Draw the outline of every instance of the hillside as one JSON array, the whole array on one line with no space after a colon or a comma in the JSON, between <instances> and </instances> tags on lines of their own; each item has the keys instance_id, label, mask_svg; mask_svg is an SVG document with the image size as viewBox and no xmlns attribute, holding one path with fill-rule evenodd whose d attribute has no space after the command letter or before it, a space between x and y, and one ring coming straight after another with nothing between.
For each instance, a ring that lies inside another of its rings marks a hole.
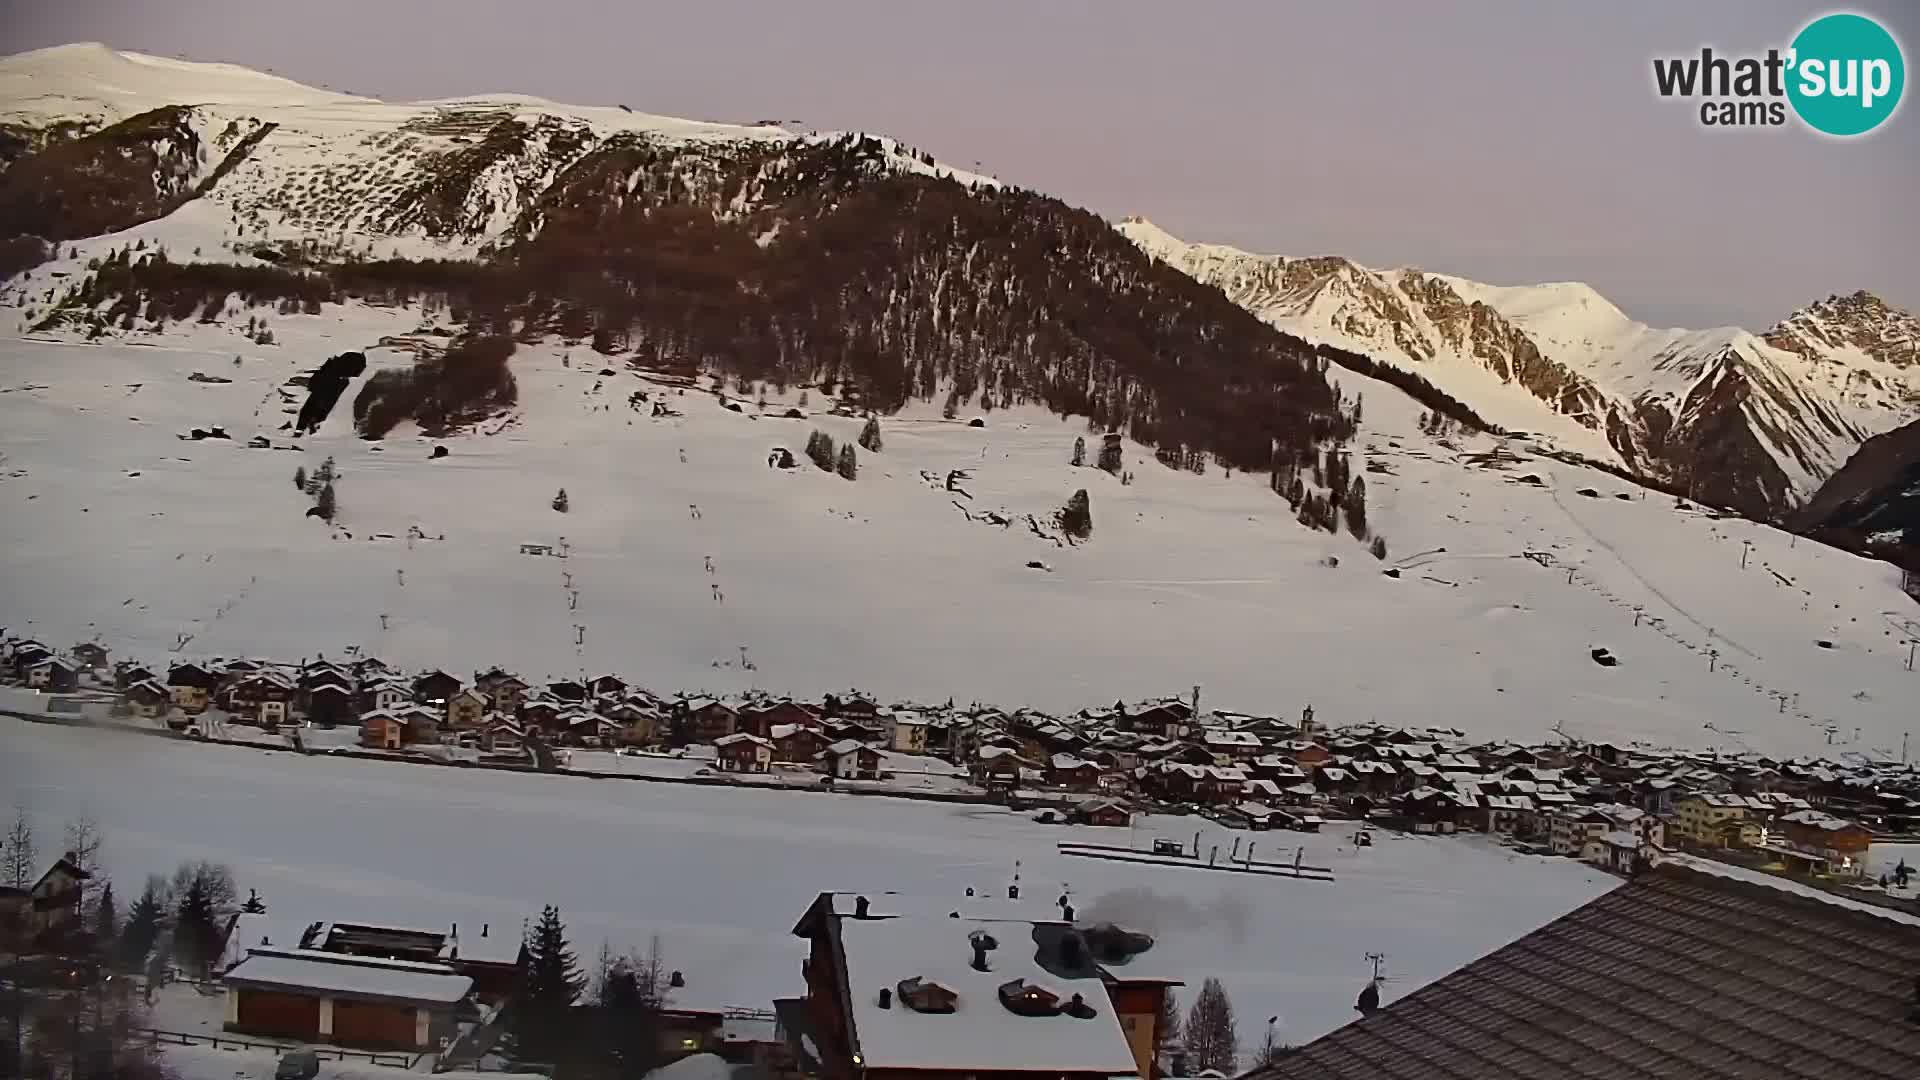
<instances>
[{"instance_id":1,"label":"hillside","mask_svg":"<svg viewBox=\"0 0 1920 1080\"><path fill-rule=\"evenodd\" d=\"M663 692L751 688L816 694L856 685L883 696L1070 709L1202 687L1213 705L1292 716L1309 703L1324 720L1455 725L1478 736L1539 737L1554 725L1573 737L1795 751L1894 748L1911 723L1904 641L1920 630L1894 569L1734 518L1718 518L1490 435L1425 436L1420 409L1381 384L1339 376L1366 407L1350 459L1389 555L1378 563L1347 535L1303 528L1260 476L1168 469L1137 443L1122 447L1132 484L1070 461L1079 426L1030 407L994 411L978 429L923 405L882 422L882 451L856 450L856 480L817 470L798 453L816 428L848 444L864 422L826 413L821 391L727 398L566 345L523 346L513 357L518 402L482 424L434 441L406 422L380 441L362 440L341 410L302 440L280 430L301 406L301 381L326 355L366 346L370 374L408 364L422 309L349 307L277 318L277 344L255 346L236 327L195 324L110 345L13 340L0 405L0 608L10 629L62 642L99 636L123 655L165 658L245 653L294 658L358 647L396 663L468 671L505 662L531 677L617 670ZM337 522L321 523L291 479L333 457L339 473ZM1090 492L1091 538L1067 545L1052 522L1078 489ZM564 545L565 559L519 553L525 543ZM768 465L781 446L800 458L791 471ZM217 424L230 440L181 438ZM1595 664L1592 649L1609 648L1619 666Z\"/></svg>"},{"instance_id":2,"label":"hillside","mask_svg":"<svg viewBox=\"0 0 1920 1080\"><path fill-rule=\"evenodd\" d=\"M1655 329L1635 321L1589 287L1575 282L1503 288L1412 269L1375 271L1342 258L1262 256L1219 245L1187 244L1141 218L1118 226L1144 250L1227 293L1236 302L1277 327L1414 371L1508 430L1534 432L1552 444L1757 517L1777 520L1803 504L1864 440L1920 416L1920 320L1864 292L1824 300L1800 310L1760 336L1734 327L1699 331Z\"/></svg>"},{"instance_id":3,"label":"hillside","mask_svg":"<svg viewBox=\"0 0 1920 1080\"><path fill-rule=\"evenodd\" d=\"M1823 486L1795 518L1793 526L1855 550L1870 550L1914 573L1909 588L1920 597L1920 420L1868 440Z\"/></svg>"},{"instance_id":4,"label":"hillside","mask_svg":"<svg viewBox=\"0 0 1920 1080\"><path fill-rule=\"evenodd\" d=\"M1175 461L1288 471L1352 432L1313 346L1269 328L1190 279L1148 260L1096 216L947 167L888 138L708 124L496 95L449 102L385 104L244 79L229 68L202 69L76 45L0 61L0 84L24 95L0 104L0 120L95 124L16 159L0 178L0 241L18 250L53 242L8 290L34 329L105 337L185 320L234 321L356 298L385 304L420 297L452 311L454 328L494 337L588 339L597 351L684 372L836 389L846 402L889 413L913 401L939 401L947 415L1034 403L1150 444ZM72 244L112 234L129 237L116 244Z\"/></svg>"},{"instance_id":5,"label":"hillside","mask_svg":"<svg viewBox=\"0 0 1920 1080\"><path fill-rule=\"evenodd\" d=\"M37 260L0 285L7 373L0 400L0 622L62 643L94 637L149 660L246 652L293 658L360 648L409 667L509 665L531 676L617 669L662 690L838 690L1064 709L1191 689L1224 707L1343 721L1445 723L1476 732L1773 749L1892 748L1909 723L1905 640L1920 634L1893 569L1646 491L1524 438L1527 394L1464 361L1407 367L1280 331L1083 211L940 165L887 138L714 125L504 97L405 105L340 97L238 72L75 47L0 61L0 120L34 127L42 143L0 174L0 219L26 232ZM1533 372L1572 371L1483 303L1468 309ZM292 481L332 458L339 472L332 523ZM816 430L832 438L854 479L814 468L804 452ZM1092 533L1070 537L1061 515L1083 490ZM852 448L869 412L879 412L883 449Z\"/></svg>"}]
</instances>

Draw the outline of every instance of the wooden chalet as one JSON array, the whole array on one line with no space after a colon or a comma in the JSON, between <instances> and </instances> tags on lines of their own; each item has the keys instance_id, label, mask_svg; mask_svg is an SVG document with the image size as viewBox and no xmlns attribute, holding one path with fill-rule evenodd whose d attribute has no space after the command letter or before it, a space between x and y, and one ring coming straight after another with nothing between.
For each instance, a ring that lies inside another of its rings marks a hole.
<instances>
[{"instance_id":1,"label":"wooden chalet","mask_svg":"<svg viewBox=\"0 0 1920 1080\"><path fill-rule=\"evenodd\" d=\"M741 773L766 773L770 771L773 758L773 743L768 739L744 731L724 736L715 741L716 765L719 771Z\"/></svg>"}]
</instances>

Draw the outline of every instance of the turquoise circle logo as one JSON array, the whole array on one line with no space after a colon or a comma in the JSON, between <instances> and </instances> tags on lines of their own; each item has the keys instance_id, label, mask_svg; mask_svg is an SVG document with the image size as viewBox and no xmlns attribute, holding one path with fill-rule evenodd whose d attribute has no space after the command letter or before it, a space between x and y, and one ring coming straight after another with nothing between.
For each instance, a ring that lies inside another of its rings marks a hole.
<instances>
[{"instance_id":1,"label":"turquoise circle logo","mask_svg":"<svg viewBox=\"0 0 1920 1080\"><path fill-rule=\"evenodd\" d=\"M1857 14L1841 13L1823 16L1806 25L1793 40L1788 62L1792 72L1787 90L1793 109L1807 125L1825 134L1844 138L1868 133L1888 119L1896 109L1904 88L1904 60L1898 44L1890 33L1873 20Z\"/></svg>"}]
</instances>

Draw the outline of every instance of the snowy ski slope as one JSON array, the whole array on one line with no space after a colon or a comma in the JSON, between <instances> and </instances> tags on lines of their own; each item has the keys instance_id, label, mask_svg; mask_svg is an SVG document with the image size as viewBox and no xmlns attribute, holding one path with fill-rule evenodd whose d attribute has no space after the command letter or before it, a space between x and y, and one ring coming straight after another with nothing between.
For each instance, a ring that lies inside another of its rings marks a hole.
<instances>
[{"instance_id":1,"label":"snowy ski slope","mask_svg":"<svg viewBox=\"0 0 1920 1080\"><path fill-rule=\"evenodd\" d=\"M445 441L451 456L430 461L428 441L403 432L375 444L354 437L346 398L319 434L295 444L283 430L301 391L283 384L333 353L418 328L419 311L350 308L272 319L279 345L255 347L230 326L195 325L106 345L16 339L0 344L0 624L64 645L92 636L147 660L243 653L295 658L357 647L396 663L464 670L502 662L532 677L618 670L660 691L764 689L804 694L860 687L882 695L1069 709L1202 686L1207 705L1293 716L1310 702L1324 721L1454 725L1476 736L1601 738L1793 753L1841 747L1897 752L1918 678L1902 664L1920 612L1897 588L1897 571L1741 520L1716 520L1598 473L1529 455L1525 442L1473 437L1437 445L1416 431L1418 408L1389 388L1340 372L1349 392L1366 393L1366 428L1355 450L1395 580L1351 538L1304 530L1258 476L1174 473L1129 444L1133 485L1067 463L1078 424L1036 412L988 413L983 429L922 414L885 419L883 453L861 452L859 480L766 464L775 446L799 451L814 426L846 442L860 429L857 418L776 419L798 396L733 413L703 390L665 398L683 417L653 419L629 397L661 386L581 347L523 347L513 359L521 405L477 430ZM310 518L291 477L333 455L339 463L337 529ZM1074 549L1037 534L1022 515L1044 522L1080 487L1090 490L1094 536ZM519 545L564 539L569 558L521 555ZM233 441L181 441L180 432L218 423ZM402 351L373 350L373 366L410 362ZM1608 669L1588 656L1602 646L1622 660ZM955 469L970 499L943 489ZM980 519L997 509L1015 520L1005 528ZM547 505L564 486L571 513Z\"/></svg>"}]
</instances>

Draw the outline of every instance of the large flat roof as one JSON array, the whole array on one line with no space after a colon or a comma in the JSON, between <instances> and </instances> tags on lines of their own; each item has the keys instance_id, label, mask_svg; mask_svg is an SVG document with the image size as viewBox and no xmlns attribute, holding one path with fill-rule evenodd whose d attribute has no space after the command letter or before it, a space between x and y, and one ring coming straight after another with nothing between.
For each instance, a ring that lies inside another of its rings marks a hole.
<instances>
[{"instance_id":1,"label":"large flat roof","mask_svg":"<svg viewBox=\"0 0 1920 1080\"><path fill-rule=\"evenodd\" d=\"M1099 978L1065 978L1043 969L1036 960L1037 947L1030 923L932 917L840 920L839 931L847 972L850 1011L864 1065L869 1069L906 1068L1138 1075L1129 1043ZM1064 1002L1077 992L1095 1011L1092 1017L1018 1015L1001 1004L998 988L1015 978L1044 987ZM898 983L917 977L943 986L957 995L953 1013L918 1013L898 998ZM999 946L988 954L991 971L973 970L969 935L978 929L994 936ZM882 989L894 996L888 1009L878 1005Z\"/></svg>"},{"instance_id":2,"label":"large flat roof","mask_svg":"<svg viewBox=\"0 0 1920 1080\"><path fill-rule=\"evenodd\" d=\"M427 1004L451 1004L465 997L472 987L472 980L443 966L340 955L307 950L256 950L225 974L224 980L228 985L302 991Z\"/></svg>"}]
</instances>

